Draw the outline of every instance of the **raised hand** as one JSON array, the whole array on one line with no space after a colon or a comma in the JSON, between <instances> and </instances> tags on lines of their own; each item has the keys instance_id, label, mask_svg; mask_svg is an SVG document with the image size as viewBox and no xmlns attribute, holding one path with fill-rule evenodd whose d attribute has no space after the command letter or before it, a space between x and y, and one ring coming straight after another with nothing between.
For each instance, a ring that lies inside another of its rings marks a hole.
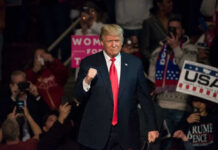
<instances>
[{"instance_id":1,"label":"raised hand","mask_svg":"<svg viewBox=\"0 0 218 150\"><path fill-rule=\"evenodd\" d=\"M85 82L88 84L91 84L91 82L95 77L97 74L97 70L93 68L90 68L88 71L88 72L85 78Z\"/></svg>"},{"instance_id":2,"label":"raised hand","mask_svg":"<svg viewBox=\"0 0 218 150\"><path fill-rule=\"evenodd\" d=\"M67 103L63 104L65 105L60 105L59 110L59 114L60 112L58 119L58 120L62 125L65 119L66 119L69 114L71 110L71 108L72 106Z\"/></svg>"},{"instance_id":3,"label":"raised hand","mask_svg":"<svg viewBox=\"0 0 218 150\"><path fill-rule=\"evenodd\" d=\"M148 134L148 142L150 143L155 141L159 136L159 132L157 131L149 131Z\"/></svg>"}]
</instances>

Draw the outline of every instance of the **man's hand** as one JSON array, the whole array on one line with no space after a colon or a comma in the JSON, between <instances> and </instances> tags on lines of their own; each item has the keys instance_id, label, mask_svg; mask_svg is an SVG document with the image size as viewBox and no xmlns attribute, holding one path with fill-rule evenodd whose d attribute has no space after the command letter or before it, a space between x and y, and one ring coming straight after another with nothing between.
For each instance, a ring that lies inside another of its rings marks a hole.
<instances>
[{"instance_id":1,"label":"man's hand","mask_svg":"<svg viewBox=\"0 0 218 150\"><path fill-rule=\"evenodd\" d=\"M197 122L200 122L200 113L192 113L192 115L191 113L187 119L187 121L189 124Z\"/></svg>"},{"instance_id":2,"label":"man's hand","mask_svg":"<svg viewBox=\"0 0 218 150\"><path fill-rule=\"evenodd\" d=\"M16 113L16 105L13 109L13 111L7 115L8 120L9 118L14 119L15 119L20 116L24 116L23 115L22 113Z\"/></svg>"},{"instance_id":3,"label":"man's hand","mask_svg":"<svg viewBox=\"0 0 218 150\"><path fill-rule=\"evenodd\" d=\"M148 142L150 143L155 141L159 136L159 132L157 131L149 131L148 134Z\"/></svg>"},{"instance_id":4,"label":"man's hand","mask_svg":"<svg viewBox=\"0 0 218 150\"><path fill-rule=\"evenodd\" d=\"M174 132L173 137L176 138L182 139L184 141L188 141L188 138L187 137L182 130L178 130Z\"/></svg>"},{"instance_id":5,"label":"man's hand","mask_svg":"<svg viewBox=\"0 0 218 150\"><path fill-rule=\"evenodd\" d=\"M59 110L59 114L60 112L58 119L58 120L62 125L65 119L66 119L69 114L71 110L71 108L72 106L67 103L63 104L65 105L60 105Z\"/></svg>"},{"instance_id":6,"label":"man's hand","mask_svg":"<svg viewBox=\"0 0 218 150\"><path fill-rule=\"evenodd\" d=\"M208 59L209 57L209 50L203 49L198 49L198 57L200 60L204 59Z\"/></svg>"},{"instance_id":7,"label":"man's hand","mask_svg":"<svg viewBox=\"0 0 218 150\"><path fill-rule=\"evenodd\" d=\"M94 79L97 74L97 70L93 68L90 68L88 71L88 72L85 78L85 82L90 85L92 80Z\"/></svg>"}]
</instances>

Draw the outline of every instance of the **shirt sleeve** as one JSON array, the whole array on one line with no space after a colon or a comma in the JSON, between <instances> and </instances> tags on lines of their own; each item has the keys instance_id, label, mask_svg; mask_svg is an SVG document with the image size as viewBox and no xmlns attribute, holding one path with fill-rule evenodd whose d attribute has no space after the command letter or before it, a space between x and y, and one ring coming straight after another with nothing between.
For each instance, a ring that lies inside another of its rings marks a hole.
<instances>
[{"instance_id":1,"label":"shirt sleeve","mask_svg":"<svg viewBox=\"0 0 218 150\"><path fill-rule=\"evenodd\" d=\"M85 79L83 79L83 88L85 92L88 92L90 88L90 84L87 84L85 81Z\"/></svg>"}]
</instances>

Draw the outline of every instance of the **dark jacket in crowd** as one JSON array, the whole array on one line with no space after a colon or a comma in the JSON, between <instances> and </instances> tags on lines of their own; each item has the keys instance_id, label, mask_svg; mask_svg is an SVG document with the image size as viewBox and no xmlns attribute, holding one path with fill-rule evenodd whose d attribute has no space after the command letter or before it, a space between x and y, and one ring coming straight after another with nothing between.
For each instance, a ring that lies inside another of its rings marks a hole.
<instances>
[{"instance_id":1,"label":"dark jacket in crowd","mask_svg":"<svg viewBox=\"0 0 218 150\"><path fill-rule=\"evenodd\" d=\"M54 125L50 128L48 132L45 132L40 135L40 140L38 144L38 150L69 150L71 149L76 150L80 150L79 146L72 138L73 133L73 128L70 122L70 120L67 120L63 125L58 121L55 122Z\"/></svg>"}]
</instances>

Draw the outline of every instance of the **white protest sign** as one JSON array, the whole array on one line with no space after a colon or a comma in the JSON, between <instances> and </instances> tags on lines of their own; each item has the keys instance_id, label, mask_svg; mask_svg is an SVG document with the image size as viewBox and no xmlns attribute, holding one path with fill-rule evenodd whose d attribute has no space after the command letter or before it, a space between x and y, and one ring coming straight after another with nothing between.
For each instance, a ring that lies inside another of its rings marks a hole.
<instances>
[{"instance_id":1,"label":"white protest sign","mask_svg":"<svg viewBox=\"0 0 218 150\"><path fill-rule=\"evenodd\" d=\"M218 68L216 68L206 65L194 62L189 61L185 61L181 72L179 81L177 85L176 91L192 95L206 99L213 102L218 103Z\"/></svg>"}]
</instances>

